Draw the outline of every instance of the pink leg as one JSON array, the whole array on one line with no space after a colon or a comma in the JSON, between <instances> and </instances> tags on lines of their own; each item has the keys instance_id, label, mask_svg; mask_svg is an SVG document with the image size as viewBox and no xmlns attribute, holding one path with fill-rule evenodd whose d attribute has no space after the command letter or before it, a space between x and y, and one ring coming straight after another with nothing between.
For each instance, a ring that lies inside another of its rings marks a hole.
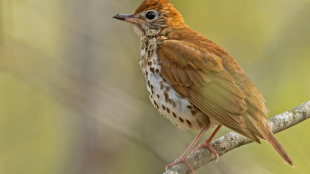
<instances>
[{"instance_id":1,"label":"pink leg","mask_svg":"<svg viewBox=\"0 0 310 174\"><path fill-rule=\"evenodd\" d=\"M192 153L203 147L208 147L213 153L217 158L216 162L218 162L219 156L215 149L210 145L210 144L212 140L216 134L220 129L222 126L223 125L219 125L214 131L210 137L203 143L199 144L199 146L197 148L193 149Z\"/></svg>"},{"instance_id":2,"label":"pink leg","mask_svg":"<svg viewBox=\"0 0 310 174\"><path fill-rule=\"evenodd\" d=\"M197 142L205 132L209 129L210 125L211 124L207 124L201 131L193 141L187 149L180 158L176 159L175 162L166 166L166 170L175 165L182 162L186 163L189 168L190 172L194 174L194 170L192 166L189 163L187 159L187 157L191 150L195 145Z\"/></svg>"}]
</instances>

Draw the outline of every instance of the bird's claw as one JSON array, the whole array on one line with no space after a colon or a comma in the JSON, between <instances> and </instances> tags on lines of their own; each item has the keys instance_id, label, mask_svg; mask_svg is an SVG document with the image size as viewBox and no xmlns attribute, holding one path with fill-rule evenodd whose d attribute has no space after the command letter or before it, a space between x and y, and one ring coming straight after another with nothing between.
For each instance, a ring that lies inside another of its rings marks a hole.
<instances>
[{"instance_id":1,"label":"bird's claw","mask_svg":"<svg viewBox=\"0 0 310 174\"><path fill-rule=\"evenodd\" d=\"M197 148L193 149L191 153L193 153L200 149L204 147L208 147L216 157L216 159L215 163L217 163L219 159L219 156L216 150L210 145L210 141L208 140L206 140L206 141L200 144L199 145Z\"/></svg>"},{"instance_id":2,"label":"bird's claw","mask_svg":"<svg viewBox=\"0 0 310 174\"><path fill-rule=\"evenodd\" d=\"M166 166L166 170L167 170L171 167L179 163L183 162L188 166L189 170L192 174L195 174L193 167L190 165L186 156L181 156L181 157L175 160L175 162L170 164Z\"/></svg>"}]
</instances>

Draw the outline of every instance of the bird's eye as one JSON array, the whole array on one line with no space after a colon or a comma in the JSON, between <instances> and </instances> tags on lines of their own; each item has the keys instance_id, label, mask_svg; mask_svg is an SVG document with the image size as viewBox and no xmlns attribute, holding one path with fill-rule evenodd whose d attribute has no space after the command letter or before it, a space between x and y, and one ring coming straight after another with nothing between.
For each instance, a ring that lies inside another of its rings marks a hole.
<instances>
[{"instance_id":1,"label":"bird's eye","mask_svg":"<svg viewBox=\"0 0 310 174\"><path fill-rule=\"evenodd\" d=\"M146 15L146 18L150 20L154 19L156 16L156 14L155 13L151 11L152 12L148 12Z\"/></svg>"}]
</instances>

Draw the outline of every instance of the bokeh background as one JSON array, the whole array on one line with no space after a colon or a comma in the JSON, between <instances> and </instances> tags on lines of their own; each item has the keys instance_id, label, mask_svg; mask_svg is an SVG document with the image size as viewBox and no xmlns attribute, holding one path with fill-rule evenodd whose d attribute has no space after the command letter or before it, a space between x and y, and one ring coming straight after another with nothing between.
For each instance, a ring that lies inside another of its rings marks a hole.
<instances>
[{"instance_id":1,"label":"bokeh background","mask_svg":"<svg viewBox=\"0 0 310 174\"><path fill-rule=\"evenodd\" d=\"M198 132L185 132L175 127L155 110L149 101L144 78L138 65L139 49L139 40L130 25L113 19L112 16L118 13L132 13L143 0L0 0L0 159L0 174L100 174L163 173L166 165L182 154ZM262 0L258 1L240 0L170 0L183 15L189 26L225 48L240 64L267 101L271 116L284 112L310 99L310 0ZM234 150L222 156L217 164L211 163L199 170L196 174L273 174L304 174L310 172L310 133L309 120L276 135L294 161L296 168L285 165L281 159L267 143L260 145L254 143ZM226 128L222 128L216 138L231 131ZM202 139L206 139L211 134L210 130Z\"/></svg>"}]
</instances>

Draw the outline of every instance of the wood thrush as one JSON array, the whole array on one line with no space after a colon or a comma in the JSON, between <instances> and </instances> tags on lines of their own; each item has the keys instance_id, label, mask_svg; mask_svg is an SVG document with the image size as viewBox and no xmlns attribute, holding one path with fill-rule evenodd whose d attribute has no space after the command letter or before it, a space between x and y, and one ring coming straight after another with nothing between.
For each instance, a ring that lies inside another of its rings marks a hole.
<instances>
[{"instance_id":1,"label":"wood thrush","mask_svg":"<svg viewBox=\"0 0 310 174\"><path fill-rule=\"evenodd\" d=\"M265 118L268 111L263 98L242 69L231 55L222 48L202 35L194 31L185 24L181 15L168 0L144 0L132 15L123 15L117 14L114 18L131 23L140 39L141 43L139 63L145 77L150 99L159 112L167 118L177 127L184 130L202 130L181 157L171 164L166 167L167 168L184 161L188 166L190 171L194 173L192 166L187 162L187 156L201 136L210 128L216 125L217 127L211 136L195 150L205 146L209 148L218 158L218 154L210 145L211 140L220 128L223 125L240 134L260 144L260 140L265 140L275 149L285 162L293 166L293 162L275 137L269 127Z\"/></svg>"}]
</instances>

